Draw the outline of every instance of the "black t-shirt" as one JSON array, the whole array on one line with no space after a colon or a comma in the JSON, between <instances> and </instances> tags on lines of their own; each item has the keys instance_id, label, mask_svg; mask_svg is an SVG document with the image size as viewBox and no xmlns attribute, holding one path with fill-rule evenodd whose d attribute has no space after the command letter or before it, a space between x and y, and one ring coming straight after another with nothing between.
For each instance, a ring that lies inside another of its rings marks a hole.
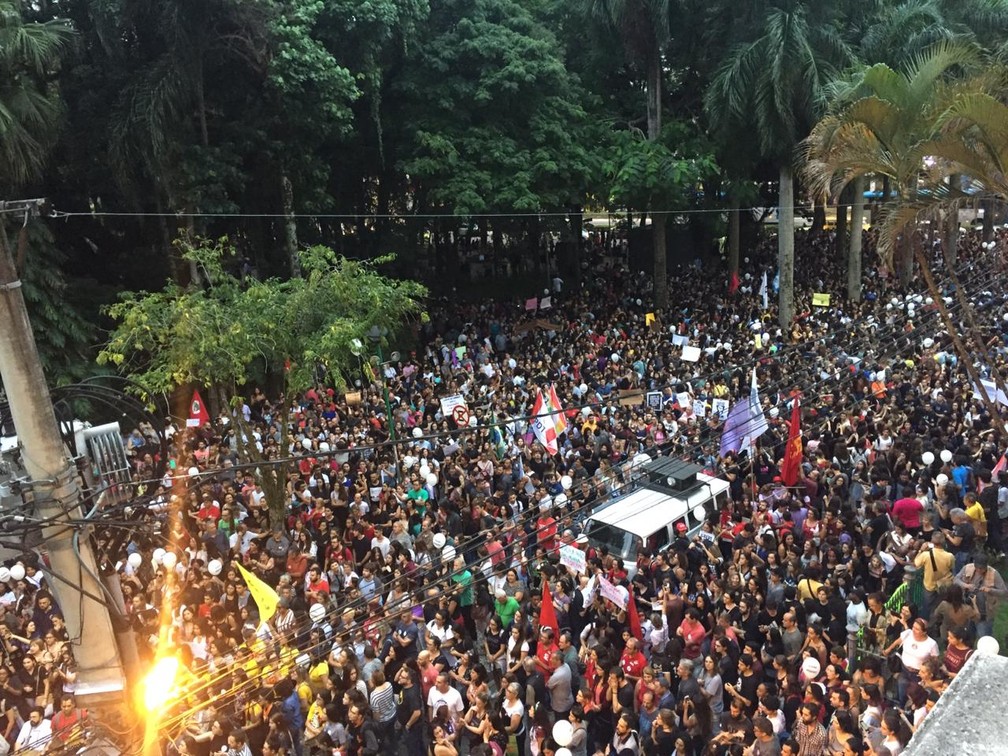
<instances>
[{"instance_id":1,"label":"black t-shirt","mask_svg":"<svg viewBox=\"0 0 1008 756\"><path fill-rule=\"evenodd\" d=\"M422 711L422 704L420 688L415 684L408 688L400 688L398 696L397 718L401 725L405 726L408 721L415 711ZM412 728L419 735L419 731L423 724L423 717L421 716L414 724Z\"/></svg>"},{"instance_id":2,"label":"black t-shirt","mask_svg":"<svg viewBox=\"0 0 1008 756\"><path fill-rule=\"evenodd\" d=\"M758 705L757 690L760 683L760 677L754 673L747 676L743 675L739 678L738 686L739 692L742 696L750 701L750 704L746 710L750 717L754 714Z\"/></svg>"},{"instance_id":3,"label":"black t-shirt","mask_svg":"<svg viewBox=\"0 0 1008 756\"><path fill-rule=\"evenodd\" d=\"M968 521L955 526L953 531L956 536L962 538L960 544L956 547L956 551L960 553L972 553L976 538L976 532L974 526Z\"/></svg>"}]
</instances>

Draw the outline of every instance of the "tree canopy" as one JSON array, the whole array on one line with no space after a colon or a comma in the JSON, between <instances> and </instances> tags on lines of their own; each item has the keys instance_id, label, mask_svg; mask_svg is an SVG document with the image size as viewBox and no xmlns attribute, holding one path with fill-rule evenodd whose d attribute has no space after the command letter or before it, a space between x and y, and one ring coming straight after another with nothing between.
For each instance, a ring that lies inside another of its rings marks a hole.
<instances>
[{"instance_id":1,"label":"tree canopy","mask_svg":"<svg viewBox=\"0 0 1008 756\"><path fill-rule=\"evenodd\" d=\"M300 260L321 245L347 260L368 260L395 250L395 271L446 288L462 281L463 243L479 233L483 254L541 275L547 265L577 274L583 212L626 214L635 220L629 242L651 250L655 303L663 302L666 262L719 257L715 238L738 233L719 210L755 203L781 207L782 297L788 289L790 207L837 200L794 169L801 158L796 148L827 108L836 79L879 63L899 72L926 46L939 42L978 46L999 60L1008 28L1008 0L758 0L748 3L633 0L343 0L111 2L107 0L0 1L0 180L10 197L46 196L56 208L79 214L49 229L63 260L51 268L55 287L89 294L73 308L93 328L107 326L95 315L110 290L154 291L169 277L180 291L210 291L199 266L179 239L223 238L255 280L281 281L307 274ZM974 159L999 159L977 136L996 125L973 108ZM73 328L67 355L94 350L89 330ZM671 233L665 242L665 224L690 225L691 234ZM1002 90L991 91L988 112L1005 99ZM678 249L687 236L695 248Z\"/></svg>"}]
</instances>

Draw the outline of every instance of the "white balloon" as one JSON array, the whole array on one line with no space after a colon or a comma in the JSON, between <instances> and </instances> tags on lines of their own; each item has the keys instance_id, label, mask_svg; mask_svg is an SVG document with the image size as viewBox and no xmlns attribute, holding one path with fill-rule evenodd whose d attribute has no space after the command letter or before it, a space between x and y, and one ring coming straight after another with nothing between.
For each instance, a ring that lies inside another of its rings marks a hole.
<instances>
[{"instance_id":1,"label":"white balloon","mask_svg":"<svg viewBox=\"0 0 1008 756\"><path fill-rule=\"evenodd\" d=\"M164 554L162 560L162 564L166 569L171 570L176 566L178 559L177 555L174 553L169 551Z\"/></svg>"},{"instance_id":2,"label":"white balloon","mask_svg":"<svg viewBox=\"0 0 1008 756\"><path fill-rule=\"evenodd\" d=\"M707 514L705 508L702 506L697 506L693 511L695 518L700 522L706 521Z\"/></svg>"},{"instance_id":3,"label":"white balloon","mask_svg":"<svg viewBox=\"0 0 1008 756\"><path fill-rule=\"evenodd\" d=\"M154 550L152 554L152 560L156 565L160 565L166 553L166 549L158 547Z\"/></svg>"},{"instance_id":4,"label":"white balloon","mask_svg":"<svg viewBox=\"0 0 1008 756\"><path fill-rule=\"evenodd\" d=\"M428 485L433 486L437 485L438 481L438 476L433 472L427 475L426 481Z\"/></svg>"},{"instance_id":5,"label":"white balloon","mask_svg":"<svg viewBox=\"0 0 1008 756\"><path fill-rule=\"evenodd\" d=\"M10 570L6 567L0 567L0 583L5 583L10 580L11 576Z\"/></svg>"},{"instance_id":6,"label":"white balloon","mask_svg":"<svg viewBox=\"0 0 1008 756\"><path fill-rule=\"evenodd\" d=\"M573 484L573 480L571 476L567 475L563 475L560 480L562 488L565 490L569 490Z\"/></svg>"},{"instance_id":7,"label":"white balloon","mask_svg":"<svg viewBox=\"0 0 1008 756\"><path fill-rule=\"evenodd\" d=\"M131 567L135 569L141 566L143 559L142 555L138 552L134 552L129 554L127 561Z\"/></svg>"},{"instance_id":8,"label":"white balloon","mask_svg":"<svg viewBox=\"0 0 1008 756\"><path fill-rule=\"evenodd\" d=\"M515 359L513 358L509 358L507 362L509 369L515 370L517 364Z\"/></svg>"},{"instance_id":9,"label":"white balloon","mask_svg":"<svg viewBox=\"0 0 1008 756\"><path fill-rule=\"evenodd\" d=\"M443 548L442 553L442 560L446 562L450 562L454 560L456 556L456 550L454 546L448 545Z\"/></svg>"},{"instance_id":10,"label":"white balloon","mask_svg":"<svg viewBox=\"0 0 1008 756\"><path fill-rule=\"evenodd\" d=\"M949 479L947 475L943 474L939 474L936 478L936 484L939 488L944 486L948 483Z\"/></svg>"},{"instance_id":11,"label":"white balloon","mask_svg":"<svg viewBox=\"0 0 1008 756\"><path fill-rule=\"evenodd\" d=\"M573 734L573 724L568 720L564 719L560 719L553 724L552 733L553 738L559 746L564 747L570 744Z\"/></svg>"},{"instance_id":12,"label":"white balloon","mask_svg":"<svg viewBox=\"0 0 1008 756\"><path fill-rule=\"evenodd\" d=\"M559 747L555 752L555 756L573 756L572 752L568 748L564 747Z\"/></svg>"},{"instance_id":13,"label":"white balloon","mask_svg":"<svg viewBox=\"0 0 1008 756\"><path fill-rule=\"evenodd\" d=\"M10 577L15 581L19 581L25 578L26 572L24 565L20 562L18 562L10 568Z\"/></svg>"},{"instance_id":14,"label":"white balloon","mask_svg":"<svg viewBox=\"0 0 1008 756\"><path fill-rule=\"evenodd\" d=\"M431 472L429 466L425 463L419 467L419 473L422 478L426 479L427 475Z\"/></svg>"},{"instance_id":15,"label":"white balloon","mask_svg":"<svg viewBox=\"0 0 1008 756\"><path fill-rule=\"evenodd\" d=\"M615 363L619 362L620 358L618 353L615 352L611 354L611 361Z\"/></svg>"},{"instance_id":16,"label":"white balloon","mask_svg":"<svg viewBox=\"0 0 1008 756\"><path fill-rule=\"evenodd\" d=\"M474 416L470 416L469 420L468 421L468 425L471 427L475 427L478 423L478 419Z\"/></svg>"},{"instance_id":17,"label":"white balloon","mask_svg":"<svg viewBox=\"0 0 1008 756\"><path fill-rule=\"evenodd\" d=\"M322 452L329 452L331 447L330 446L328 442L321 442L319 445L319 451Z\"/></svg>"},{"instance_id":18,"label":"white balloon","mask_svg":"<svg viewBox=\"0 0 1008 756\"><path fill-rule=\"evenodd\" d=\"M951 462L953 458L953 453L949 450L946 449L941 451L940 456L941 460L946 463Z\"/></svg>"},{"instance_id":19,"label":"white balloon","mask_svg":"<svg viewBox=\"0 0 1008 756\"><path fill-rule=\"evenodd\" d=\"M923 345L925 349L931 349L934 344L934 342L932 338L925 338L923 341Z\"/></svg>"},{"instance_id":20,"label":"white balloon","mask_svg":"<svg viewBox=\"0 0 1008 756\"><path fill-rule=\"evenodd\" d=\"M423 430L419 427L414 427L412 431L412 436L415 438L421 438L423 435Z\"/></svg>"},{"instance_id":21,"label":"white balloon","mask_svg":"<svg viewBox=\"0 0 1008 756\"><path fill-rule=\"evenodd\" d=\"M564 505L568 503L568 498L565 493L560 493L553 497L553 502L555 506L559 507Z\"/></svg>"},{"instance_id":22,"label":"white balloon","mask_svg":"<svg viewBox=\"0 0 1008 756\"><path fill-rule=\"evenodd\" d=\"M442 549L445 545L447 540L445 535L442 533L435 533L432 539L433 546L437 549Z\"/></svg>"},{"instance_id":23,"label":"white balloon","mask_svg":"<svg viewBox=\"0 0 1008 756\"><path fill-rule=\"evenodd\" d=\"M219 559L213 559L208 562L207 569L210 575L215 576L220 575L223 569L223 562Z\"/></svg>"},{"instance_id":24,"label":"white balloon","mask_svg":"<svg viewBox=\"0 0 1008 756\"><path fill-rule=\"evenodd\" d=\"M312 449L312 444L310 439L304 438L301 443L304 450L309 451Z\"/></svg>"},{"instance_id":25,"label":"white balloon","mask_svg":"<svg viewBox=\"0 0 1008 756\"><path fill-rule=\"evenodd\" d=\"M935 457L933 453L929 451L922 453L921 457L923 464L928 465L934 464Z\"/></svg>"},{"instance_id":26,"label":"white balloon","mask_svg":"<svg viewBox=\"0 0 1008 756\"><path fill-rule=\"evenodd\" d=\"M588 392L588 387L585 383L581 383L579 386L579 390L582 396Z\"/></svg>"},{"instance_id":27,"label":"white balloon","mask_svg":"<svg viewBox=\"0 0 1008 756\"><path fill-rule=\"evenodd\" d=\"M809 681L815 678L820 674L821 668L820 662L814 657L807 657L802 664L802 670Z\"/></svg>"},{"instance_id":28,"label":"white balloon","mask_svg":"<svg viewBox=\"0 0 1008 756\"><path fill-rule=\"evenodd\" d=\"M984 655L998 655L1000 649L998 641L993 636L984 636L978 639L976 649L977 652Z\"/></svg>"},{"instance_id":29,"label":"white balloon","mask_svg":"<svg viewBox=\"0 0 1008 756\"><path fill-rule=\"evenodd\" d=\"M320 603L314 603L309 610L309 618L315 623L321 622L326 617L326 611L324 606Z\"/></svg>"},{"instance_id":30,"label":"white balloon","mask_svg":"<svg viewBox=\"0 0 1008 756\"><path fill-rule=\"evenodd\" d=\"M637 306L641 306L642 304L642 299L638 298L635 301L635 302Z\"/></svg>"}]
</instances>

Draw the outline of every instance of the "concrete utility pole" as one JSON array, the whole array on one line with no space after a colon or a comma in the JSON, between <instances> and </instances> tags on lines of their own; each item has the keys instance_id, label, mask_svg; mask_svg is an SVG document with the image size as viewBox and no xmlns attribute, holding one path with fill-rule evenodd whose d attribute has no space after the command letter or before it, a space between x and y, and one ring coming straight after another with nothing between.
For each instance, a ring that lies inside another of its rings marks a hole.
<instances>
[{"instance_id":1,"label":"concrete utility pole","mask_svg":"<svg viewBox=\"0 0 1008 756\"><path fill-rule=\"evenodd\" d=\"M94 577L98 572L88 539L80 538L80 561L74 552L72 543L73 527L68 521L82 516L76 472L64 446L41 365L33 332L27 313L18 274L4 228L0 225L0 373L21 447L24 466L30 476L37 518L53 521L42 529L43 549L47 552L50 572L72 584L56 579L48 580L64 616L78 666L77 697L81 705L92 710L123 704L125 700L125 678L108 609L97 597L104 597L103 587ZM41 199L0 203L0 220L9 213L37 214Z\"/></svg>"}]
</instances>

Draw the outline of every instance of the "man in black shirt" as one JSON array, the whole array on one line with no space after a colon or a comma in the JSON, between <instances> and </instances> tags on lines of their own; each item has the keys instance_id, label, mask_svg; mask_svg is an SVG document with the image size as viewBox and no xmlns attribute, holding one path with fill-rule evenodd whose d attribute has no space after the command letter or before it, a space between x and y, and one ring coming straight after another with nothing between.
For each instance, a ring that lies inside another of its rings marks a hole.
<instances>
[{"instance_id":1,"label":"man in black shirt","mask_svg":"<svg viewBox=\"0 0 1008 756\"><path fill-rule=\"evenodd\" d=\"M396 679L399 689L397 699L397 718L406 746L408 756L422 756L425 752L423 737L423 705L419 688L414 681L413 673L408 667L402 666L397 674Z\"/></svg>"}]
</instances>

